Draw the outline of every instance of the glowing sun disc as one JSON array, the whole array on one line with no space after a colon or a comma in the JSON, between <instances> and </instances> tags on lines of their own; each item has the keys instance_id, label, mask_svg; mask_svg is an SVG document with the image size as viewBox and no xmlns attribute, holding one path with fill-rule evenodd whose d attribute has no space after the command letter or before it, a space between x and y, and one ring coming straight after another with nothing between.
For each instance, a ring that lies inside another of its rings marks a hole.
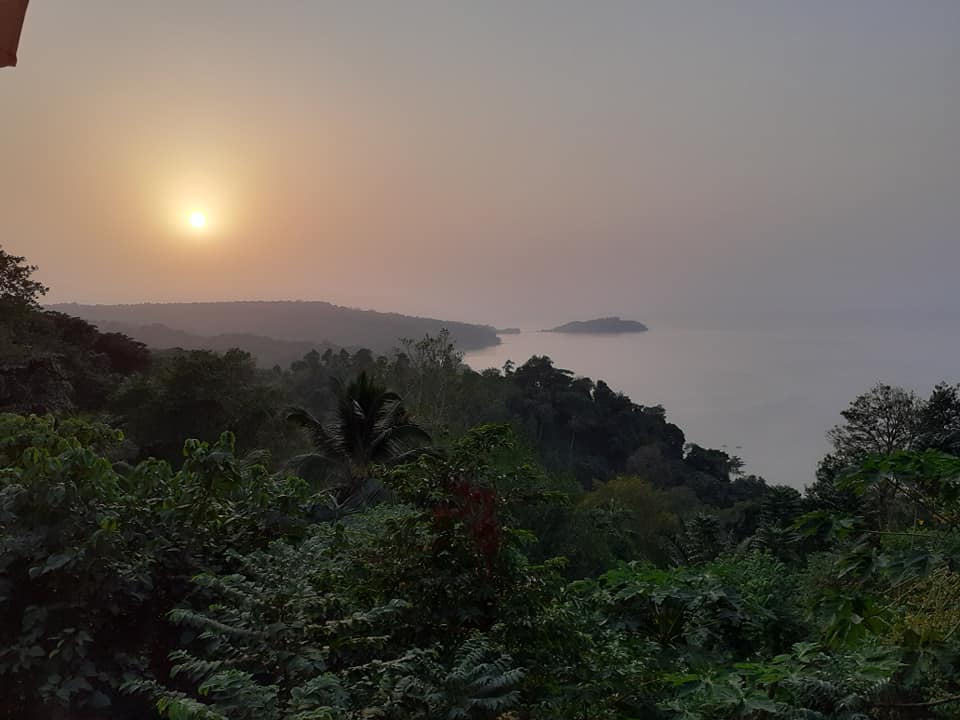
<instances>
[{"instance_id":1,"label":"glowing sun disc","mask_svg":"<svg viewBox=\"0 0 960 720\"><path fill-rule=\"evenodd\" d=\"M189 215L189 224L195 229L201 229L205 227L207 222L206 216L203 212L195 211Z\"/></svg>"}]
</instances>

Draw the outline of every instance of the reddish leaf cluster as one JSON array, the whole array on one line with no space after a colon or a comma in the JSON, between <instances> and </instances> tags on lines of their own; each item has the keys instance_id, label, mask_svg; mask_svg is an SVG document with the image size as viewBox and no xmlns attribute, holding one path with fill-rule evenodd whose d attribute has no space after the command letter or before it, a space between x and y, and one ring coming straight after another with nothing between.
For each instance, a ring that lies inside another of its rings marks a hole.
<instances>
[{"instance_id":1,"label":"reddish leaf cluster","mask_svg":"<svg viewBox=\"0 0 960 720\"><path fill-rule=\"evenodd\" d=\"M483 558L488 570L492 568L502 542L502 530L496 518L497 497L494 489L475 486L466 480L450 481L448 488L448 499L434 507L433 513L436 526L448 527L452 524L462 524L472 541L475 551Z\"/></svg>"}]
</instances>

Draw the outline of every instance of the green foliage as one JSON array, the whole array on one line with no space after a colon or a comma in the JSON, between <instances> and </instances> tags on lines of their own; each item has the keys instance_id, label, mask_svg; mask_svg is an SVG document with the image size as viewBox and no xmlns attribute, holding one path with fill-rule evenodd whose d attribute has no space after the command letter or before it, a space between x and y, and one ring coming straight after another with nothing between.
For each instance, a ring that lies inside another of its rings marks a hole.
<instances>
[{"instance_id":1,"label":"green foliage","mask_svg":"<svg viewBox=\"0 0 960 720\"><path fill-rule=\"evenodd\" d=\"M673 717L688 720L706 720L712 718L800 718L812 720L861 720L869 717L869 711L900 665L894 654L876 651L837 653L827 653L815 643L798 643L788 652L761 662L741 662L728 669L712 669L705 672L666 675L673 697L663 704Z\"/></svg>"},{"instance_id":2,"label":"green foliage","mask_svg":"<svg viewBox=\"0 0 960 720\"><path fill-rule=\"evenodd\" d=\"M256 449L260 434L269 424L278 404L271 389L257 381L258 373L250 355L238 350L232 350L222 355L208 351L177 352L160 360L152 373L132 377L120 387L110 405L130 439L140 447L140 457L153 457L175 463L182 457L182 449L187 439L194 438L212 442L225 430L233 432L243 450Z\"/></svg>"},{"instance_id":3,"label":"green foliage","mask_svg":"<svg viewBox=\"0 0 960 720\"><path fill-rule=\"evenodd\" d=\"M678 427L665 422L663 408L637 406L621 394L613 392L604 382L575 377L571 371L555 368L550 358L535 356L507 376L518 392L507 400L509 408L540 449L548 469L572 471L586 487L595 479L606 479L625 470L628 458L640 447L654 444L670 459L681 460L684 438Z\"/></svg>"},{"instance_id":4,"label":"green foliage","mask_svg":"<svg viewBox=\"0 0 960 720\"><path fill-rule=\"evenodd\" d=\"M663 489L691 488L698 501L723 506L760 497L767 487L760 477L740 478L741 461L722 452L691 445L686 455L683 432L667 421L663 408L638 406L600 381L576 377L569 371L556 368L548 357L534 357L516 369L475 372L462 364L462 354L453 345L447 332L416 341L404 340L392 354L374 357L370 351L309 353L278 378L292 405L302 408L296 414L320 446L331 445L325 431L333 424L325 416L348 418L354 413L342 410L343 389L362 375L375 385L394 388L404 400L403 405L430 432L438 446L449 444L473 426L509 422L536 453L538 463L553 475L576 478L584 489L626 473L636 475ZM320 455L344 455L331 447Z\"/></svg>"},{"instance_id":5,"label":"green foliage","mask_svg":"<svg viewBox=\"0 0 960 720\"><path fill-rule=\"evenodd\" d=\"M427 426L442 434L448 430L452 419L450 410L456 410L457 393L463 365L463 353L457 349L448 332L445 328L436 336L426 335L419 340L403 339L399 348L395 351L393 360L385 370L386 374L391 375L399 382L415 416L422 419Z\"/></svg>"},{"instance_id":6,"label":"green foliage","mask_svg":"<svg viewBox=\"0 0 960 720\"><path fill-rule=\"evenodd\" d=\"M888 497L888 503L896 499L913 506L913 522L938 523L953 529L960 519L960 459L935 450L928 450L921 452L901 451L884 456L877 456L866 459L858 468L841 476L837 482L838 487L862 496L870 492L879 492Z\"/></svg>"},{"instance_id":7,"label":"green foliage","mask_svg":"<svg viewBox=\"0 0 960 720\"><path fill-rule=\"evenodd\" d=\"M215 444L188 442L183 469L174 473L166 463L150 461L120 473L102 453L122 437L102 425L72 421L59 424L51 418L0 415L3 466L0 473L0 677L6 690L0 703L0 715L26 717L53 712L56 707L94 708L115 702L117 688L126 674L164 675L171 646L164 614L191 593L189 578L201 569L228 569L232 554L278 536L298 532L303 487L299 480L271 477L262 466L245 466L233 457L233 438L227 433Z\"/></svg>"},{"instance_id":8,"label":"green foliage","mask_svg":"<svg viewBox=\"0 0 960 720\"><path fill-rule=\"evenodd\" d=\"M288 720L395 718L606 718L870 718L897 706L950 706L960 654L956 542L948 524L933 519L906 534L872 532L864 521L815 513L796 525L798 535L824 533L834 548L802 569L791 555L756 549L757 542L732 550L715 515L694 515L676 539L690 564L666 569L631 562L592 580L563 581L561 560L533 564L527 556L540 542L516 525L534 509L571 508L505 425L476 428L441 454L424 454L382 476L395 501L364 509L340 520L310 524L305 513L311 503L302 481L272 475L261 465L236 459L229 433L214 444L188 441L179 472L160 461L115 467L106 456L123 438L105 424L0 415L0 522L0 602L5 607L0 658L5 716L44 717L63 709L142 717L148 707L164 718ZM892 475L920 492L943 513L950 513L957 459L931 451L873 460L843 480L857 494ZM634 513L667 503L670 494L626 477L582 502L586 513L633 501ZM781 490L771 495L761 526L785 529L796 495Z\"/></svg>"},{"instance_id":9,"label":"green foliage","mask_svg":"<svg viewBox=\"0 0 960 720\"><path fill-rule=\"evenodd\" d=\"M683 514L690 513L697 501L679 488L662 490L639 478L620 477L598 486L593 492L584 495L578 509L589 516L596 532L602 536L610 557L619 560L642 559L658 565L665 565L671 558L669 539L681 531Z\"/></svg>"},{"instance_id":10,"label":"green foliage","mask_svg":"<svg viewBox=\"0 0 960 720\"><path fill-rule=\"evenodd\" d=\"M341 523L316 524L302 543L295 545L279 542L242 558L238 569L227 576L201 575L195 580L214 601L204 610L179 609L171 614L172 620L189 631L191 652L175 652L172 679L189 679L197 695L187 695L151 681L132 681L127 690L150 696L166 717L291 718L493 718L517 702L524 671L490 638L469 628L478 625L476 614L450 606L445 615L427 597L438 588L431 577L408 578L414 553L431 553L448 561L444 585L463 585L455 576L465 570L452 562L450 544L443 535L464 530L437 525L432 514L408 505L381 506Z\"/></svg>"},{"instance_id":11,"label":"green foliage","mask_svg":"<svg viewBox=\"0 0 960 720\"><path fill-rule=\"evenodd\" d=\"M936 452L957 454L960 450L960 387L941 383L936 386L929 397L925 400L902 388L879 384L855 399L843 413L844 422L827 433L834 450L821 461L816 482L806 492L817 509L863 514L877 528L903 525L905 521L920 519L923 490L911 487L915 480L900 481L897 474L940 472L928 464L936 462ZM878 462L905 463L912 452L921 453L932 451L924 460L929 466L915 467L879 467ZM868 492L862 492L867 474L875 476ZM843 479L853 470L858 479Z\"/></svg>"},{"instance_id":12,"label":"green foliage","mask_svg":"<svg viewBox=\"0 0 960 720\"><path fill-rule=\"evenodd\" d=\"M123 336L100 333L82 321L19 303L0 326L0 389L7 407L57 409L59 416L0 414L0 718L211 720L633 720L637 718L886 720L955 715L960 702L960 459L947 453L957 445L960 386L939 385L927 402L895 387L879 386L855 401L831 436L835 446L807 497L746 474L738 457L686 442L661 408L637 405L603 384L554 367L548 357L478 374L464 367L447 334L405 342L389 357L367 351L311 353L287 371L259 372L245 353L175 352L154 358ZM290 430L279 408L294 401L328 474L347 491L314 493L312 480L270 472L268 448L307 450L305 437ZM77 408L110 412L122 428L68 415ZM419 447L427 439L408 407L435 432L437 447ZM130 448L151 459L132 464Z\"/></svg>"}]
</instances>

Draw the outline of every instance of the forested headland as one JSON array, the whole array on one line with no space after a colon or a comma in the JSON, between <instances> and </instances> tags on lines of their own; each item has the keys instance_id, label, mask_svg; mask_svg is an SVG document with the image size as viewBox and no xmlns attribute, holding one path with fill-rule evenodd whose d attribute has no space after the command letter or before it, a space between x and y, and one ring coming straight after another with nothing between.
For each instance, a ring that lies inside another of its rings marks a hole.
<instances>
[{"instance_id":1,"label":"forested headland","mask_svg":"<svg viewBox=\"0 0 960 720\"><path fill-rule=\"evenodd\" d=\"M422 334L386 350L313 350L286 366L259 368L250 354L239 349L152 351L138 341L38 304L46 292L26 259L0 252L0 717L34 719L358 720L362 719L577 720L776 718L950 718L960 713L960 387L942 383L925 399L897 386L877 385L853 400L829 436L832 448L804 493L748 473L744 459L692 443L659 406L647 406L542 357L477 373L463 364L461 351L445 329Z\"/></svg>"},{"instance_id":2,"label":"forested headland","mask_svg":"<svg viewBox=\"0 0 960 720\"><path fill-rule=\"evenodd\" d=\"M249 335L281 341L313 344L318 347L333 345L349 348L368 348L378 352L388 352L401 337L421 337L426 334L437 335L442 328L448 331L460 349L467 351L500 344L496 330L491 326L350 308L319 301L237 301L233 302L147 303L120 305L81 305L73 303L53 305L51 309L84 319L92 323L121 329L149 344L158 325L205 337L228 335Z\"/></svg>"}]
</instances>

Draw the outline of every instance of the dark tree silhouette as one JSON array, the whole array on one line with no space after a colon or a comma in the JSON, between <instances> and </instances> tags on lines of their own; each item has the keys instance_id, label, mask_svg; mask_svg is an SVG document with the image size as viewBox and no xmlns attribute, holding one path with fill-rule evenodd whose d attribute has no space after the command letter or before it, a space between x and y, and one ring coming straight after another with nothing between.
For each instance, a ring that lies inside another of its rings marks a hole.
<instances>
[{"instance_id":1,"label":"dark tree silhouette","mask_svg":"<svg viewBox=\"0 0 960 720\"><path fill-rule=\"evenodd\" d=\"M406 457L417 448L430 441L430 435L409 416L400 396L361 372L357 378L346 384L335 378L331 382L336 401L335 409L326 420L319 419L303 408L293 408L288 413L288 419L306 429L314 444L315 452L297 458L297 462L305 469L318 465L325 466L328 478L332 475L339 490L348 496L360 489L369 480L372 467Z\"/></svg>"},{"instance_id":2,"label":"dark tree silhouette","mask_svg":"<svg viewBox=\"0 0 960 720\"><path fill-rule=\"evenodd\" d=\"M26 264L26 257L10 255L0 247L0 300L31 306L36 306L40 297L47 293L48 288L31 278L32 274L37 270L36 266Z\"/></svg>"}]
</instances>

